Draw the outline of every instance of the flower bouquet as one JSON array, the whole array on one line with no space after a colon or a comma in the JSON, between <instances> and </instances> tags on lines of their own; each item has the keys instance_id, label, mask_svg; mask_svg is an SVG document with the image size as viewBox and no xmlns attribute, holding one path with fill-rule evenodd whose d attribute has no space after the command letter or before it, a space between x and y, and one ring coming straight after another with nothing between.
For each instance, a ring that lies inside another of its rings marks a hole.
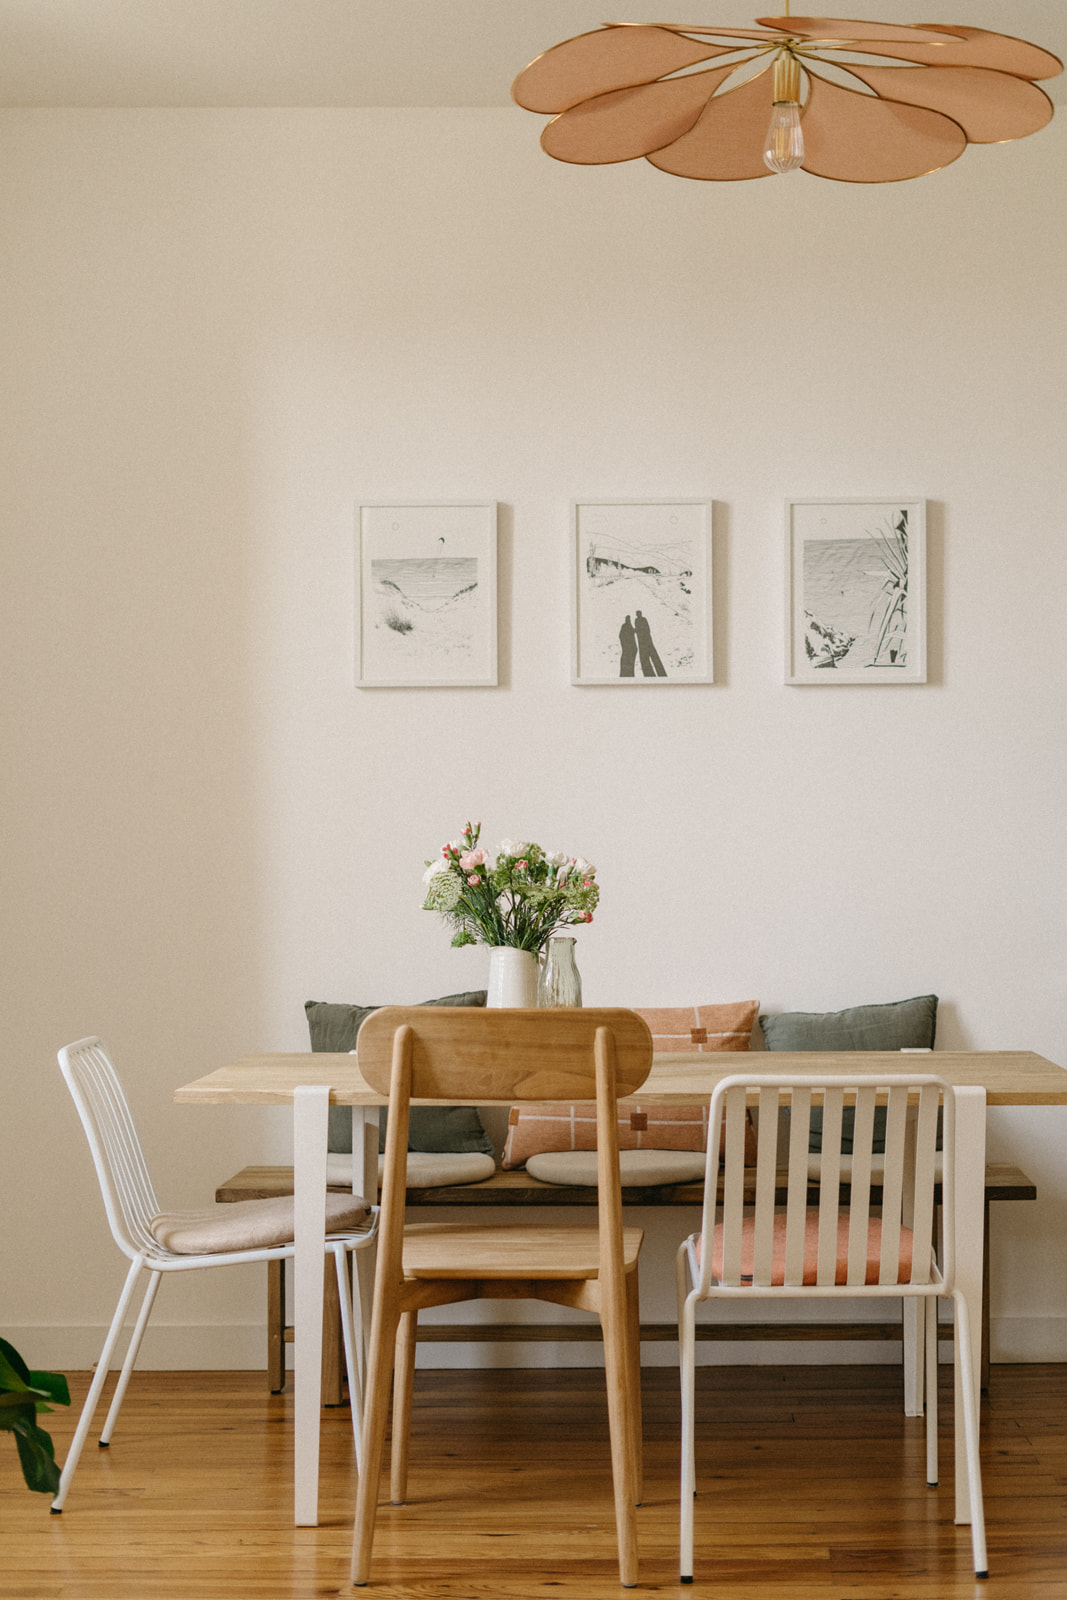
<instances>
[{"instance_id":1,"label":"flower bouquet","mask_svg":"<svg viewBox=\"0 0 1067 1600\"><path fill-rule=\"evenodd\" d=\"M558 928L591 922L600 895L593 866L584 859L546 850L529 841L502 840L494 863L479 843L481 824L467 824L461 837L443 845L439 859L426 863L424 909L441 913L453 927L452 947L481 943L494 947L510 947L537 955Z\"/></svg>"}]
</instances>

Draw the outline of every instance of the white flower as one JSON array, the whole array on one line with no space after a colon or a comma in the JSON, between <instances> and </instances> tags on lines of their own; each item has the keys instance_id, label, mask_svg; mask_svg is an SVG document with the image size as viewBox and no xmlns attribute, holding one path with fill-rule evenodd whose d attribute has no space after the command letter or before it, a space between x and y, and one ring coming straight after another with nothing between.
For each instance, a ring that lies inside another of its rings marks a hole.
<instances>
[{"instance_id":1,"label":"white flower","mask_svg":"<svg viewBox=\"0 0 1067 1600\"><path fill-rule=\"evenodd\" d=\"M578 874L584 878L590 878L594 876L596 871L595 867L583 857L576 857L573 862L574 869Z\"/></svg>"},{"instance_id":2,"label":"white flower","mask_svg":"<svg viewBox=\"0 0 1067 1600\"><path fill-rule=\"evenodd\" d=\"M554 851L545 853L545 859L548 864L557 868L569 864L571 858L564 852L559 851Z\"/></svg>"},{"instance_id":3,"label":"white flower","mask_svg":"<svg viewBox=\"0 0 1067 1600\"><path fill-rule=\"evenodd\" d=\"M443 859L441 859L430 863L423 875L422 881L428 885L434 877L442 873L448 873L451 869L449 863Z\"/></svg>"},{"instance_id":4,"label":"white flower","mask_svg":"<svg viewBox=\"0 0 1067 1600\"><path fill-rule=\"evenodd\" d=\"M521 859L527 855L531 847L529 841L515 841L506 839L500 841L499 853L513 859Z\"/></svg>"}]
</instances>

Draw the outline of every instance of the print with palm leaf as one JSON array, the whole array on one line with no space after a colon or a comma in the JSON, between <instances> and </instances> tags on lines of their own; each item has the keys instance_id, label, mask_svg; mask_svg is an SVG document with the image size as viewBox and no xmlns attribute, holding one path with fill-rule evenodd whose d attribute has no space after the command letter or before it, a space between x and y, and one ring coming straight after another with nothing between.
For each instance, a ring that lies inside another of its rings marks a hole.
<instances>
[{"instance_id":1,"label":"print with palm leaf","mask_svg":"<svg viewBox=\"0 0 1067 1600\"><path fill-rule=\"evenodd\" d=\"M868 530L868 536L874 545L885 576L879 591L879 598L872 607L869 623L870 630L878 629L876 647L868 666L905 667L907 660L908 536L908 511L902 508L895 520L891 517L885 519L885 526L875 531Z\"/></svg>"}]
</instances>

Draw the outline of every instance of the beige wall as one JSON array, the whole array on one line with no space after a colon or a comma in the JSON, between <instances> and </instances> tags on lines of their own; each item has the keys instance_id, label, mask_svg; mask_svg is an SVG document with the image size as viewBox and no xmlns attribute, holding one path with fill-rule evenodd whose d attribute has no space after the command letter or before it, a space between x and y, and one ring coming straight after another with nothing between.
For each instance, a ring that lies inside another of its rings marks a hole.
<instances>
[{"instance_id":1,"label":"beige wall","mask_svg":"<svg viewBox=\"0 0 1067 1600\"><path fill-rule=\"evenodd\" d=\"M593 171L557 166L538 153L536 120L516 111L7 111L0 119L3 395L2 547L4 954L1 1326L38 1366L88 1363L123 1275L54 1056L61 1043L100 1030L125 1073L165 1202L194 1203L243 1162L287 1152L283 1115L174 1108L171 1088L248 1048L302 1048L305 999L416 1000L483 981L484 951L451 952L444 929L419 909L421 863L468 818L585 853L599 865L604 909L579 942L587 999L608 1003L760 998L766 1010L829 1008L937 991L942 1046L1030 1047L1067 1063L1064 944L1065 473L1063 439L1064 125L1016 145L973 150L943 175L871 189L806 179L702 187L636 165ZM501 687L494 691L358 692L351 683L352 526L360 499L467 497L501 501ZM649 694L568 686L568 503L589 496L715 498L716 684ZM788 688L782 684L782 503L786 495L929 497L930 684L906 689ZM1067 1226L1067 1110L994 1112L991 1147L1038 1179L1038 1205L1004 1208L995 1225L995 1354L1067 1359L1067 1274L1051 1269ZM163 1365L257 1362L262 1282L253 1272L166 1286L148 1359ZM668 1318L669 1238L659 1231L645 1291Z\"/></svg>"}]
</instances>

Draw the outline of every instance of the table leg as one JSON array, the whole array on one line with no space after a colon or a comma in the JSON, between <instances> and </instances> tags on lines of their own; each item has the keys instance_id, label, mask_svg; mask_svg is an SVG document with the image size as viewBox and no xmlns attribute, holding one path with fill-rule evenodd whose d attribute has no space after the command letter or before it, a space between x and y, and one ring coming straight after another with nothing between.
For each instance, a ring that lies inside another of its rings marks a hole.
<instances>
[{"instance_id":1,"label":"table leg","mask_svg":"<svg viewBox=\"0 0 1067 1600\"><path fill-rule=\"evenodd\" d=\"M294 1518L297 1526L317 1526L323 1308L323 1243L325 1231L326 1168L329 1086L301 1086L294 1089L294 1335L295 1339L294 1456Z\"/></svg>"},{"instance_id":2,"label":"table leg","mask_svg":"<svg viewBox=\"0 0 1067 1600\"><path fill-rule=\"evenodd\" d=\"M982 1305L986 1146L986 1092L977 1086L956 1088L956 1144L957 1154L954 1187L956 1226L956 1285L966 1293L970 1310L971 1349L976 1415L980 1414L980 1385L982 1342ZM963 1422L962 1385L958 1348L955 1363L955 1523L969 1523L971 1519ZM959 1340L958 1326L954 1333L954 1342Z\"/></svg>"}]
</instances>

